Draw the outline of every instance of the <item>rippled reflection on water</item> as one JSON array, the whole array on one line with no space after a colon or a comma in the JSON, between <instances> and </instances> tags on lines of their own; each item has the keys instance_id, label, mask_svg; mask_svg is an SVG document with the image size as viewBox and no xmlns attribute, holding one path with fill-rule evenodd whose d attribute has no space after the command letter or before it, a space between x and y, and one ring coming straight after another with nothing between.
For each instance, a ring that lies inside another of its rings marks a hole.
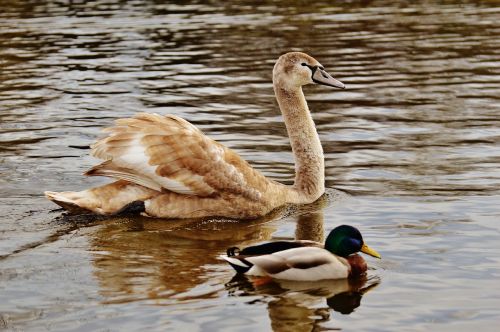
<instances>
[{"instance_id":1,"label":"rippled reflection on water","mask_svg":"<svg viewBox=\"0 0 500 332\"><path fill-rule=\"evenodd\" d=\"M294 323L304 327L396 330L409 327L422 330L489 328L497 321L499 260L500 134L500 31L498 6L491 2L459 1L394 4L382 1L303 4L295 1L163 4L152 1L113 1L79 2L12 1L3 5L0 21L0 208L3 216L0 225L0 327L38 330L42 327L56 330L114 328L120 330L196 328L210 331L245 327L251 330L285 329L289 317L302 317ZM312 207L305 211L283 211L251 224L152 221L139 219L97 220L83 225L79 220L53 221L60 213L40 196L43 190L74 190L106 182L98 178L82 178L81 173L97 161L89 157L87 148L114 119L142 111L173 113L189 120L210 136L231 147L268 176L290 184L294 175L289 143L271 90L271 70L276 57L289 50L308 51L348 86L346 90L333 92L316 86L304 89L326 152L327 186L352 193L352 199L330 199L327 208ZM351 315L343 315L330 306L328 295L279 286L249 290L245 280L231 281L233 273L216 258L228 245L244 245L272 238L316 238L340 223L357 225L371 245L383 254L383 261L368 260L372 267L367 284L347 291L354 296L341 297L341 305L360 302ZM378 284L361 298L358 290L368 286Z\"/></svg>"}]
</instances>

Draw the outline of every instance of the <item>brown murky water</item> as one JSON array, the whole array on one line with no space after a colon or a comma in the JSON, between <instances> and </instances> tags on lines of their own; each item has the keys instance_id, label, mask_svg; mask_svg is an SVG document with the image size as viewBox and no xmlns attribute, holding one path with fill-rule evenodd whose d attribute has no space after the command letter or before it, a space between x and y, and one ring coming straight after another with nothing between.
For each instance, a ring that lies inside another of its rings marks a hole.
<instances>
[{"instance_id":1,"label":"brown murky water","mask_svg":"<svg viewBox=\"0 0 500 332\"><path fill-rule=\"evenodd\" d=\"M379 1L329 2L259 1L162 4L155 1L32 1L0 1L0 236L0 329L30 331L137 331L142 330L239 331L344 329L348 330L495 331L500 321L500 240L500 8L495 1L427 1L422 3ZM349 87L341 92L310 86L305 91L325 149L328 195L313 206L281 211L251 223L212 221L169 222L137 218L103 220L65 217L41 196L43 190L77 190L108 181L100 178L84 178L80 174L97 161L88 156L88 147L113 120L142 111L178 114L200 127L207 134L231 147L268 176L289 184L293 178L293 164L286 132L272 94L271 71L276 57L289 50L302 50L314 56ZM275 238L321 238L323 233L342 223L359 226L369 244L383 254L383 261L368 259L371 267L367 280L349 284L345 281L309 284L283 283L255 286L243 278L235 278L232 270L216 258L229 246L241 246Z\"/></svg>"}]
</instances>

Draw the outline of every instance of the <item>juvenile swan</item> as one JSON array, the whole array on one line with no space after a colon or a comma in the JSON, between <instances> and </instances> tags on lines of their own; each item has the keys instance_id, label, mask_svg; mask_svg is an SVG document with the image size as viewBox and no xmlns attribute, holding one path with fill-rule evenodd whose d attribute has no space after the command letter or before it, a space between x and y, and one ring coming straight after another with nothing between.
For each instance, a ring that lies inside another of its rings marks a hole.
<instances>
[{"instance_id":1,"label":"juvenile swan","mask_svg":"<svg viewBox=\"0 0 500 332\"><path fill-rule=\"evenodd\" d=\"M322 147L302 90L302 86L313 83L344 89L344 84L335 79L325 71L322 65L309 55L297 51L281 55L273 68L273 88L288 131L295 160L295 183L290 187L266 178L230 149L209 138L193 125L178 116L138 113L132 118L118 119L115 127L105 128L108 136L96 142L92 147L91 154L105 161L89 170L84 175L113 177L119 181L102 186L78 192L45 192L46 198L71 211L85 210L104 215L114 214L132 206L149 216L163 218L193 218L215 216L243 219L261 216L286 203L303 204L313 202L324 193L324 159Z\"/></svg>"}]
</instances>

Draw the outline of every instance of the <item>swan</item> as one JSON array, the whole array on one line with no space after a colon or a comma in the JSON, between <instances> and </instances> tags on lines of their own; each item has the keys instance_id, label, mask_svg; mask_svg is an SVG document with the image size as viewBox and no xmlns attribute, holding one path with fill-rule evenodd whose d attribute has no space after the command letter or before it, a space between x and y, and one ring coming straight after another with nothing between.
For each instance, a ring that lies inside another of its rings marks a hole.
<instances>
[{"instance_id":1,"label":"swan","mask_svg":"<svg viewBox=\"0 0 500 332\"><path fill-rule=\"evenodd\" d=\"M324 245L313 241L282 241L270 242L245 248L241 251L235 247L229 248L226 256L219 256L230 264L237 272L255 276L269 277L279 279L301 281L314 281L330 279L358 278L367 272L367 265L364 259L355 253L361 252L372 256L381 259L380 254L365 243L359 230L353 226L342 225L333 229L329 234Z\"/></svg>"},{"instance_id":2,"label":"swan","mask_svg":"<svg viewBox=\"0 0 500 332\"><path fill-rule=\"evenodd\" d=\"M291 52L280 56L273 69L273 87L289 136L295 161L295 181L291 187L267 178L253 168L235 152L208 137L188 121L174 115L139 113L131 118L117 119L114 127L103 129L108 135L91 146L91 155L105 161L83 173L89 176L105 176L117 179L117 181L101 186L77 192L61 192L45 191L45 197L69 211L86 211L104 215L111 215L130 210L141 212L146 216L162 218L195 218L215 216L239 219L246 219L259 217L284 204L305 204L315 202L324 192L324 157L322 147L301 86L314 83L344 89L344 84L332 77L317 60L307 54L299 52Z\"/></svg>"}]
</instances>

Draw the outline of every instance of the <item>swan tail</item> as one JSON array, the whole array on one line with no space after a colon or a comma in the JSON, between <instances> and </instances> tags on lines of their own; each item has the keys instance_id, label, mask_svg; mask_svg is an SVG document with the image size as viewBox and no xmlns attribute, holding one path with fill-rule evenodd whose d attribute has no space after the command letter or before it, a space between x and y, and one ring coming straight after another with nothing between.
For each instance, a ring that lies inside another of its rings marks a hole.
<instances>
[{"instance_id":1,"label":"swan tail","mask_svg":"<svg viewBox=\"0 0 500 332\"><path fill-rule=\"evenodd\" d=\"M61 192L45 191L44 193L46 198L52 201L56 204L68 211L72 213L79 213L92 212L92 211L83 207L78 204L79 199L77 197L78 192Z\"/></svg>"},{"instance_id":2,"label":"swan tail","mask_svg":"<svg viewBox=\"0 0 500 332\"><path fill-rule=\"evenodd\" d=\"M144 201L145 201L159 194L159 192L124 180L120 180L109 184L77 192L60 192L46 191L45 196L58 205L72 213L81 213L90 212L105 215L113 215L117 214L141 212L144 210Z\"/></svg>"}]
</instances>

